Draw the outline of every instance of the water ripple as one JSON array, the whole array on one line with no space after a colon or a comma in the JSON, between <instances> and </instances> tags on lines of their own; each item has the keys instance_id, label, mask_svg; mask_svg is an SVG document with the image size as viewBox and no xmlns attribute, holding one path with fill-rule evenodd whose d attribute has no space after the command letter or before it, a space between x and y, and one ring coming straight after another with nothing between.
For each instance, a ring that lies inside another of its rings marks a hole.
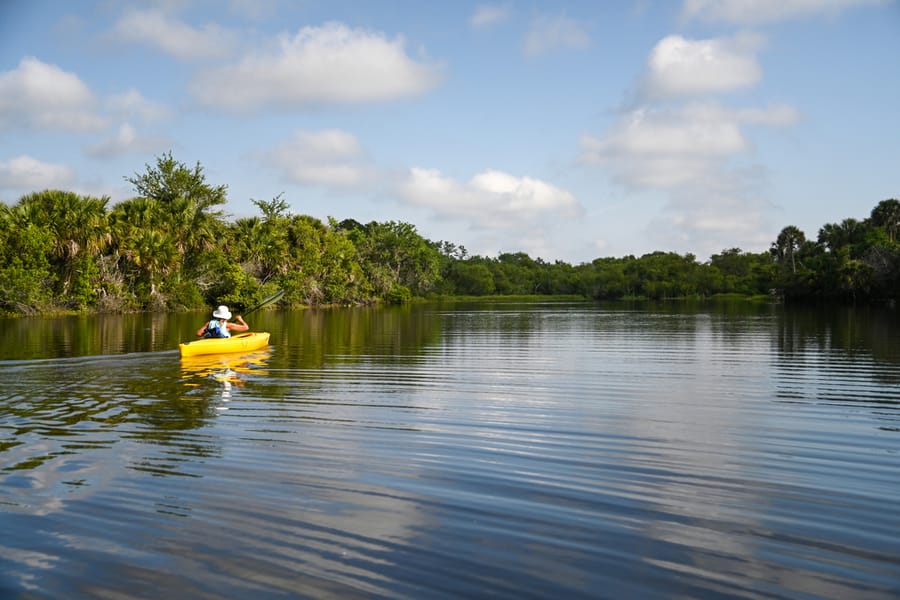
<instances>
[{"instance_id":1,"label":"water ripple","mask_svg":"<svg viewBox=\"0 0 900 600\"><path fill-rule=\"evenodd\" d=\"M261 354L192 362L164 352L0 362L0 590L13 597L157 597L240 598L321 597L446 598L744 597L894 598L900 591L897 469L900 464L900 364L864 353L778 342L780 322L771 316L730 319L694 314L649 314L549 307L538 311L447 311L433 315L442 334L417 347L384 353L381 344L351 352L336 349L306 364L303 348L283 344Z\"/></svg>"}]
</instances>

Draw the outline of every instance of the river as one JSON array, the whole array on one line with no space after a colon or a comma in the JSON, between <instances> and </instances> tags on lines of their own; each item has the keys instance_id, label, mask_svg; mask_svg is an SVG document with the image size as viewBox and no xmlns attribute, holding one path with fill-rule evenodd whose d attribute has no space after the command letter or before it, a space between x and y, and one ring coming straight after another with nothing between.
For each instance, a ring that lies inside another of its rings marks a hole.
<instances>
[{"instance_id":1,"label":"river","mask_svg":"<svg viewBox=\"0 0 900 600\"><path fill-rule=\"evenodd\" d=\"M875 308L800 309L744 303L596 304L585 303L457 303L381 308L259 312L247 317L253 329L272 333L270 347L250 354L181 360L176 348L202 324L205 314L4 319L0 358L0 598L274 598L783 598L884 599L900 597L900 321L896 310Z\"/></svg>"}]
</instances>

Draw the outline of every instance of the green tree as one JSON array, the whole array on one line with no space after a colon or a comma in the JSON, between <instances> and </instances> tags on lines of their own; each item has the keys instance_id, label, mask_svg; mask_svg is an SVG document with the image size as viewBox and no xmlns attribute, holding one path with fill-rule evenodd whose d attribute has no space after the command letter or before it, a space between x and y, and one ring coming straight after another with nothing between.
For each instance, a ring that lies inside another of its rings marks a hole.
<instances>
[{"instance_id":1,"label":"green tree","mask_svg":"<svg viewBox=\"0 0 900 600\"><path fill-rule=\"evenodd\" d=\"M203 167L198 162L192 169L174 158L170 152L158 157L155 166L145 165L145 172L125 178L145 202L134 207L145 213L140 216L140 220L153 219L152 227L159 234L143 238L148 245L157 244L164 255L158 264L154 264L151 271L166 275L166 288L182 290L178 295L188 298L195 297L199 291L208 292L218 275L213 265L216 250L223 241L226 230L223 213L214 207L225 203L227 187L210 185L206 180ZM167 300L161 296L161 286L150 283L150 296L156 306ZM169 267L168 240L174 244L176 251L176 265Z\"/></svg>"},{"instance_id":2,"label":"green tree","mask_svg":"<svg viewBox=\"0 0 900 600\"><path fill-rule=\"evenodd\" d=\"M355 228L349 232L349 238L357 248L363 268L373 285L376 294L386 299L393 288L399 286L406 288L414 295L424 295L433 289L438 282L441 260L440 253L426 240L419 235L414 226L408 223L390 221L385 223L371 222L363 229Z\"/></svg>"},{"instance_id":3,"label":"green tree","mask_svg":"<svg viewBox=\"0 0 900 600\"><path fill-rule=\"evenodd\" d=\"M765 294L775 286L772 269L772 261L769 253L756 253L744 252L739 248L732 248L711 256L709 266L717 270L721 274L721 279L714 291L719 292L749 294Z\"/></svg>"},{"instance_id":4,"label":"green tree","mask_svg":"<svg viewBox=\"0 0 900 600\"><path fill-rule=\"evenodd\" d=\"M139 196L154 199L167 206L179 199L190 199L202 211L206 211L215 206L224 204L226 200L227 185L211 186L206 181L203 166L198 162L193 169L174 159L171 151L158 157L155 166L146 165L144 174L135 173L133 177L125 177L126 181L131 183Z\"/></svg>"},{"instance_id":5,"label":"green tree","mask_svg":"<svg viewBox=\"0 0 900 600\"><path fill-rule=\"evenodd\" d=\"M483 262L466 261L462 261L457 264L457 268L453 271L453 280L455 285L455 289L458 294L479 296L493 294L495 290L494 278L490 270Z\"/></svg>"},{"instance_id":6,"label":"green tree","mask_svg":"<svg viewBox=\"0 0 900 600\"><path fill-rule=\"evenodd\" d=\"M585 284L585 288L591 298L598 299L617 299L633 293L627 286L624 266L627 259L607 257L595 259L590 265L589 275Z\"/></svg>"},{"instance_id":7,"label":"green tree","mask_svg":"<svg viewBox=\"0 0 900 600\"><path fill-rule=\"evenodd\" d=\"M53 241L48 231L33 223L22 221L19 215L4 204L0 204L0 311L29 314L45 310L51 306L53 298L54 277L49 258L52 252Z\"/></svg>"},{"instance_id":8,"label":"green tree","mask_svg":"<svg viewBox=\"0 0 900 600\"><path fill-rule=\"evenodd\" d=\"M688 254L682 256L672 252L655 252L643 255L639 259L627 262L624 267L624 275L635 295L656 299L684 297L698 294L698 274L699 266L694 255Z\"/></svg>"},{"instance_id":9,"label":"green tree","mask_svg":"<svg viewBox=\"0 0 900 600\"><path fill-rule=\"evenodd\" d=\"M795 226L788 226L782 229L772 247L771 252L773 256L783 269L790 269L790 273L797 273L797 256L806 241L805 235L800 229Z\"/></svg>"},{"instance_id":10,"label":"green tree","mask_svg":"<svg viewBox=\"0 0 900 600\"><path fill-rule=\"evenodd\" d=\"M97 273L95 264L109 240L106 207L109 199L84 196L61 190L45 190L23 196L13 210L16 220L22 224L32 224L47 232L51 240L51 254L58 284L56 295L65 303L79 307L86 307L96 300L96 282L92 276Z\"/></svg>"},{"instance_id":11,"label":"green tree","mask_svg":"<svg viewBox=\"0 0 900 600\"><path fill-rule=\"evenodd\" d=\"M836 252L842 248L849 247L852 249L864 243L866 232L865 224L853 218L848 218L837 224L827 224L820 228L818 235L818 242L824 246L829 252Z\"/></svg>"},{"instance_id":12,"label":"green tree","mask_svg":"<svg viewBox=\"0 0 900 600\"><path fill-rule=\"evenodd\" d=\"M287 211L287 204L279 193L271 202L251 200L263 213L262 217L257 216L239 219L232 230L232 237L236 243L237 253L241 262L262 282L266 282L274 277L286 275L290 267L290 257L288 236L290 221Z\"/></svg>"},{"instance_id":13,"label":"green tree","mask_svg":"<svg viewBox=\"0 0 900 600\"><path fill-rule=\"evenodd\" d=\"M203 168L198 161L193 169L174 159L171 152L157 158L156 166L145 165L146 171L125 179L134 186L135 191L141 197L156 201L154 217L157 225L164 228L172 235L183 263L214 247L217 239L223 232L223 213L213 208L226 203L227 185L214 186L207 183Z\"/></svg>"},{"instance_id":14,"label":"green tree","mask_svg":"<svg viewBox=\"0 0 900 600\"><path fill-rule=\"evenodd\" d=\"M883 228L887 234L890 242L893 243L900 241L900 200L894 199L888 199L880 202L871 212L870 219L875 226Z\"/></svg>"}]
</instances>

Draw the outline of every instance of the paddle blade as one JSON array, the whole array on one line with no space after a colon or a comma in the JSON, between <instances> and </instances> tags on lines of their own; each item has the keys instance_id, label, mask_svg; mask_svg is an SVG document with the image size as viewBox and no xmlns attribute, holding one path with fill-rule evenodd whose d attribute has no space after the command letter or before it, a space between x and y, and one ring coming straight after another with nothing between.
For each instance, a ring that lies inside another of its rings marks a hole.
<instances>
[{"instance_id":1,"label":"paddle blade","mask_svg":"<svg viewBox=\"0 0 900 600\"><path fill-rule=\"evenodd\" d=\"M248 310L244 312L244 316L245 315L249 314L261 308L263 308L281 299L286 292L282 289L261 301L259 304Z\"/></svg>"}]
</instances>

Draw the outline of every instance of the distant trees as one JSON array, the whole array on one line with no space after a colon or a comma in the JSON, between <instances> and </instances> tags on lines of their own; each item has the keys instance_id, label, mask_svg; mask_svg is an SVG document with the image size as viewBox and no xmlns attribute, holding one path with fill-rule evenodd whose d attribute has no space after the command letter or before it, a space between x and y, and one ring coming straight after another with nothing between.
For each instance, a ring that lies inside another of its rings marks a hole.
<instances>
[{"instance_id":1,"label":"distant trees","mask_svg":"<svg viewBox=\"0 0 900 600\"><path fill-rule=\"evenodd\" d=\"M269 201L252 200L261 214L228 222L220 208L226 201L226 187L208 184L201 164L189 168L167 153L128 180L139 194L110 207L108 200L55 189L28 194L11 206L0 204L0 312L31 313L63 309L112 311L177 310L227 303L238 308L254 304L279 288L286 292L281 302L286 306L396 302L438 295L571 295L591 299L708 297L717 294L766 295L774 293L786 299L861 301L897 298L900 293L900 200L890 199L879 202L866 220L849 219L823 225L814 241L793 224L782 229L768 252L753 253L732 247L701 263L691 254L655 252L638 257L602 258L574 266L560 261L550 263L522 252L502 253L495 257L472 256L465 248L446 241L432 242L422 237L412 224L401 222L322 221L308 215L292 215L282 194Z\"/></svg>"},{"instance_id":2,"label":"distant trees","mask_svg":"<svg viewBox=\"0 0 900 600\"><path fill-rule=\"evenodd\" d=\"M786 227L773 245L772 254L781 267L773 285L788 299L835 299L849 301L880 299L896 299L900 288L900 200L888 199L880 202L871 212L870 217L861 221L851 218L821 226L816 242L808 241L797 227Z\"/></svg>"},{"instance_id":3,"label":"distant trees","mask_svg":"<svg viewBox=\"0 0 900 600\"><path fill-rule=\"evenodd\" d=\"M440 274L441 255L435 247L417 233L415 226L407 223L390 221L385 223L371 222L365 226L351 220L342 222L339 226L346 234L359 254L359 258L366 267L366 272L377 296L395 301L409 300L413 295L422 296L434 290Z\"/></svg>"}]
</instances>

